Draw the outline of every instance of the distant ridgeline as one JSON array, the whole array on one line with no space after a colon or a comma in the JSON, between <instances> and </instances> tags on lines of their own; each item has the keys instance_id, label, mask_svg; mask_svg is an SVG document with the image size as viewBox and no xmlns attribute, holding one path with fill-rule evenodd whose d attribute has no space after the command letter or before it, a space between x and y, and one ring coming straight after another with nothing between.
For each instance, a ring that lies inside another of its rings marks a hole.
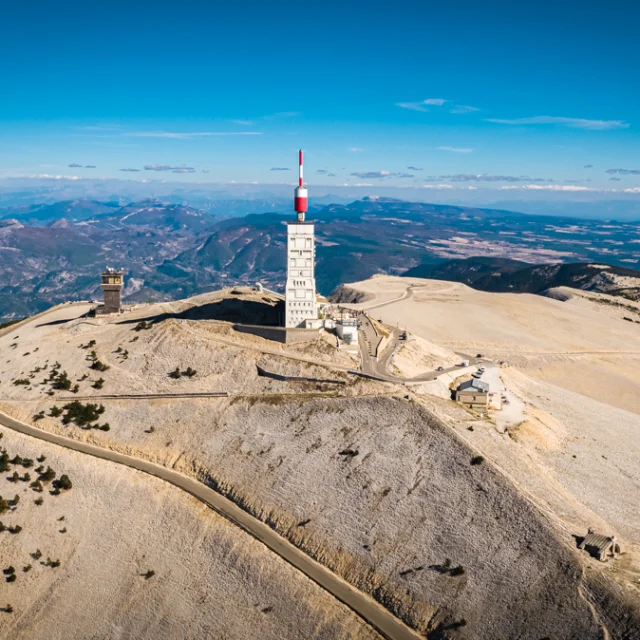
<instances>
[{"instance_id":1,"label":"distant ridgeline","mask_svg":"<svg viewBox=\"0 0 640 640\"><path fill-rule=\"evenodd\" d=\"M533 265L513 260L501 258L473 257L467 259L446 261L437 265L425 264L414 267L405 272L404 276L461 282L479 290L495 292L543 293L552 288L564 286L618 296L640 302L640 271L599 263L578 263Z\"/></svg>"},{"instance_id":2,"label":"distant ridgeline","mask_svg":"<svg viewBox=\"0 0 640 640\"><path fill-rule=\"evenodd\" d=\"M185 205L151 200L126 204L78 200L0 209L0 318L11 319L27 316L68 300L100 299L100 273L108 264L121 266L125 273L124 303L147 302L181 298L220 288L259 281L270 289L282 290L286 276L286 222L291 216L290 207L266 201L219 202L214 215ZM377 273L405 274L457 280L491 291L539 291L562 283L634 298L636 273L622 267L636 261L640 235L637 224L536 216L500 210L409 202L388 198L364 198L351 203L311 207L308 218L315 222L317 291L327 296L342 283L366 279ZM615 269L590 268L582 264L560 268L534 266L548 261L598 263L605 259ZM475 259L481 254L503 255L499 258ZM238 218L237 213L252 210L256 212ZM628 287L618 280L633 277Z\"/></svg>"}]
</instances>

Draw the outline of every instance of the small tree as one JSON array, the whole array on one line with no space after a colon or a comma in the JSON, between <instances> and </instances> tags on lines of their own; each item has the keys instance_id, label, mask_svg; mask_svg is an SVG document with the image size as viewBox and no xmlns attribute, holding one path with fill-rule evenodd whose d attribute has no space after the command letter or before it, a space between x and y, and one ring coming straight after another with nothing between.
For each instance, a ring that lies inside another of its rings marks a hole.
<instances>
[{"instance_id":1,"label":"small tree","mask_svg":"<svg viewBox=\"0 0 640 640\"><path fill-rule=\"evenodd\" d=\"M46 471L41 474L39 480L42 482L49 482L54 479L56 475L55 471L52 470L50 466L48 466Z\"/></svg>"},{"instance_id":2,"label":"small tree","mask_svg":"<svg viewBox=\"0 0 640 640\"><path fill-rule=\"evenodd\" d=\"M41 506L43 503L43 499L42 497L38 497L34 502L37 506Z\"/></svg>"},{"instance_id":3,"label":"small tree","mask_svg":"<svg viewBox=\"0 0 640 640\"><path fill-rule=\"evenodd\" d=\"M72 487L72 483L68 475L64 474L63 475L62 474L57 482L57 487L63 490L70 490Z\"/></svg>"},{"instance_id":4,"label":"small tree","mask_svg":"<svg viewBox=\"0 0 640 640\"><path fill-rule=\"evenodd\" d=\"M174 379L179 379L181 376L182 375L179 367L175 367L177 368L169 373L169 377L173 378Z\"/></svg>"},{"instance_id":5,"label":"small tree","mask_svg":"<svg viewBox=\"0 0 640 640\"><path fill-rule=\"evenodd\" d=\"M155 575L155 571L153 570L149 570L144 574L143 575L146 580L147 580L154 576Z\"/></svg>"},{"instance_id":6,"label":"small tree","mask_svg":"<svg viewBox=\"0 0 640 640\"><path fill-rule=\"evenodd\" d=\"M40 455L37 459L37 461L41 463L45 461L46 460L46 456L44 455ZM59 413L58 415L60 415L62 414L62 410L60 409L58 409ZM56 408L57 410L57 407Z\"/></svg>"},{"instance_id":7,"label":"small tree","mask_svg":"<svg viewBox=\"0 0 640 640\"><path fill-rule=\"evenodd\" d=\"M93 388L98 389L102 389L105 381L104 380L103 378L100 378L94 382L92 386Z\"/></svg>"}]
</instances>

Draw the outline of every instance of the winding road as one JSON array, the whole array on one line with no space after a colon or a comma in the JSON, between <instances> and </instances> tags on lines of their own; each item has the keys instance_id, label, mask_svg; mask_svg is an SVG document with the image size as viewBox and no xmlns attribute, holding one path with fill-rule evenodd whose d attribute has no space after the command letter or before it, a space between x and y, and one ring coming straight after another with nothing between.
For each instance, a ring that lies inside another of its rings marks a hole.
<instances>
[{"instance_id":1,"label":"winding road","mask_svg":"<svg viewBox=\"0 0 640 640\"><path fill-rule=\"evenodd\" d=\"M304 574L353 611L386 638L390 640L415 640L421 637L373 599L357 589L300 550L261 521L244 511L230 500L200 482L175 471L142 459L48 432L19 421L0 411L0 425L31 437L78 452L135 469L164 480L190 494L261 542L269 549Z\"/></svg>"}]
</instances>

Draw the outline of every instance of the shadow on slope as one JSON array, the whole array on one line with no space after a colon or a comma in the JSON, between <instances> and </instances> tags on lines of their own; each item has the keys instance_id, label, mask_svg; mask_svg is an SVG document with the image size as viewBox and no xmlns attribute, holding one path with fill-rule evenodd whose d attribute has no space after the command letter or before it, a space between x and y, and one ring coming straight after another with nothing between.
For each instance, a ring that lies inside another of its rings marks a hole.
<instances>
[{"instance_id":1,"label":"shadow on slope","mask_svg":"<svg viewBox=\"0 0 640 640\"><path fill-rule=\"evenodd\" d=\"M224 321L236 324L243 324L269 326L279 326L279 321L284 309L283 303L279 302L275 304L263 301L247 300L239 298L225 298L218 301L197 305L176 313L163 313L142 318L125 320L117 324L137 324L141 322L149 322L158 323L168 319L189 320L215 320Z\"/></svg>"}]
</instances>

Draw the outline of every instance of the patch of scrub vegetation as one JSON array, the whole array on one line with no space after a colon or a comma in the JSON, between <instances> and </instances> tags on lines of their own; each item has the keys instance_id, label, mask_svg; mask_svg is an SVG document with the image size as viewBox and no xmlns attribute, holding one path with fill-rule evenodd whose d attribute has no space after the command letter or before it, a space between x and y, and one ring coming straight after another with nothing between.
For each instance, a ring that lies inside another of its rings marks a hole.
<instances>
[{"instance_id":1,"label":"patch of scrub vegetation","mask_svg":"<svg viewBox=\"0 0 640 640\"><path fill-rule=\"evenodd\" d=\"M168 374L171 378L175 379L179 379L182 377L186 377L190 378L194 377L198 372L190 367L187 367L187 369L183 371L177 366L176 369L172 371Z\"/></svg>"},{"instance_id":2,"label":"patch of scrub vegetation","mask_svg":"<svg viewBox=\"0 0 640 640\"><path fill-rule=\"evenodd\" d=\"M104 413L105 409L104 405L91 403L84 404L78 400L64 405L62 409L62 423L66 425L73 423L80 427L84 427L96 421Z\"/></svg>"}]
</instances>

